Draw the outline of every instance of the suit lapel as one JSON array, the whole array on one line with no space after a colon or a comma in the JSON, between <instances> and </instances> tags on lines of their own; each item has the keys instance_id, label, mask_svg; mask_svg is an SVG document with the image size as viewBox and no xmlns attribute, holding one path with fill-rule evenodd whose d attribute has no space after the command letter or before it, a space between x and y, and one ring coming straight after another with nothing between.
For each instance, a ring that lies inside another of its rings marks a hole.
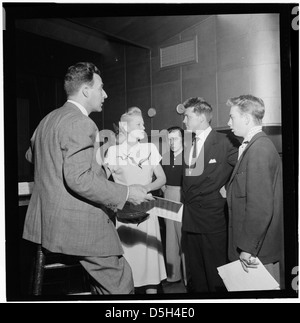
<instances>
[{"instance_id":1,"label":"suit lapel","mask_svg":"<svg viewBox=\"0 0 300 323\"><path fill-rule=\"evenodd\" d=\"M197 178L203 174L209 162L210 158L210 157L214 151L214 149L216 146L217 141L216 138L216 133L213 129L207 137L202 148L201 153L200 151L197 161L198 166L201 161L201 157L202 159L204 153L204 161L203 170L201 174L201 175L196 176ZM187 148L185 151L186 154L185 159L187 161L189 160L190 152L192 148L192 144L188 144ZM187 171L188 167L188 165L186 165L186 167L185 171ZM192 173L193 175L193 170Z\"/></svg>"},{"instance_id":2,"label":"suit lapel","mask_svg":"<svg viewBox=\"0 0 300 323\"><path fill-rule=\"evenodd\" d=\"M237 163L234 169L230 179L228 183L228 185L230 185L238 170L241 163L250 147L252 146L255 141L262 137L266 136L267 135L263 132L260 132L254 136L251 140L250 142L245 149Z\"/></svg>"},{"instance_id":3,"label":"suit lapel","mask_svg":"<svg viewBox=\"0 0 300 323\"><path fill-rule=\"evenodd\" d=\"M211 156L211 152L217 142L216 137L216 132L213 130L212 130L207 137L202 148L203 150L204 148L204 170L208 164L210 156ZM185 148L185 161L187 162L186 165L188 166L189 157L191 152L192 147L192 143L188 143L187 148L186 150ZM200 152L198 158L197 163L199 159L202 152Z\"/></svg>"},{"instance_id":4,"label":"suit lapel","mask_svg":"<svg viewBox=\"0 0 300 323\"><path fill-rule=\"evenodd\" d=\"M203 170L204 172L209 162L211 155L212 157L212 152L213 152L216 146L217 141L216 138L216 133L213 129L209 134L204 143L204 170Z\"/></svg>"}]
</instances>

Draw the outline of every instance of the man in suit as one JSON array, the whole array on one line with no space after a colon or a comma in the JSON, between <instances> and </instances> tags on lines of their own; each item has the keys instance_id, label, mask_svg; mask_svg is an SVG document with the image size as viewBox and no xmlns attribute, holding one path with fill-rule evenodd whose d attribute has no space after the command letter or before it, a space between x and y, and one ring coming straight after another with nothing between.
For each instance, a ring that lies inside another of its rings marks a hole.
<instances>
[{"instance_id":1,"label":"man in suit","mask_svg":"<svg viewBox=\"0 0 300 323\"><path fill-rule=\"evenodd\" d=\"M227 195L229 210L229 257L231 261L240 259L242 266L246 272L250 268L257 267L257 256L277 281L279 283L283 272L283 251L283 198L282 175L282 165L280 157L273 143L262 130L262 121L265 111L264 101L259 98L249 95L243 95L228 100L227 104L231 107L229 125L235 135L245 138L239 150L239 159L229 182ZM283 279L280 284L283 286Z\"/></svg>"},{"instance_id":2,"label":"man in suit","mask_svg":"<svg viewBox=\"0 0 300 323\"><path fill-rule=\"evenodd\" d=\"M93 63L81 62L69 68L64 80L64 86L68 99L64 105L48 114L39 124L31 140L31 145L26 155L27 159L34 163L34 186L27 212L24 227L23 238L38 244L50 251L70 255L79 256L82 265L96 283L96 289L99 294L130 294L133 290L133 284L131 268L122 256L123 252L116 229L107 214L108 209L122 209L126 201L139 204L148 198L146 191L143 187L135 185L129 187L113 183L107 180L105 172L96 160L97 147L96 138L98 131L97 126L89 117L90 112L101 112L103 101L107 98L98 68Z\"/></svg>"},{"instance_id":3,"label":"man in suit","mask_svg":"<svg viewBox=\"0 0 300 323\"><path fill-rule=\"evenodd\" d=\"M184 101L185 113L184 122L188 131L193 133L194 137L192 145L187 142L183 180L184 207L183 224L183 249L186 259L188 278L188 292L209 292L224 291L225 287L216 269L227 262L227 224L225 212L226 206L226 200L221 193L229 179L237 159L237 149L225 134L219 133L212 129L210 125L212 118L212 107L204 99L195 97ZM191 137L190 133L186 133L185 138Z\"/></svg>"}]
</instances>

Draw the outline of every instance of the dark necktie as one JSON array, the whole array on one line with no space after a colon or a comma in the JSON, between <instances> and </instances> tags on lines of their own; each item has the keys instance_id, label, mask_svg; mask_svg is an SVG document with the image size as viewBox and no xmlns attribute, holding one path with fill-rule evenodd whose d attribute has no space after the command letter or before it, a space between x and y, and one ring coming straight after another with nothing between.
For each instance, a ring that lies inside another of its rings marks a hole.
<instances>
[{"instance_id":1,"label":"dark necktie","mask_svg":"<svg viewBox=\"0 0 300 323\"><path fill-rule=\"evenodd\" d=\"M192 145L193 148L191 164L190 168L195 168L197 157L198 153L197 155L197 151L198 141L200 140L199 138L195 136L192 141L193 144Z\"/></svg>"}]
</instances>

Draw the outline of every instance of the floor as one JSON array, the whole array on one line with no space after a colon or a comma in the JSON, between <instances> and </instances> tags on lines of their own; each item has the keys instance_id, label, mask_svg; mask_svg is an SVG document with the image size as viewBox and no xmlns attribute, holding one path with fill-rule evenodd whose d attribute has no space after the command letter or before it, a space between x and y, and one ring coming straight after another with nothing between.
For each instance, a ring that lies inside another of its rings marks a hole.
<instances>
[{"instance_id":1,"label":"floor","mask_svg":"<svg viewBox=\"0 0 300 323\"><path fill-rule=\"evenodd\" d=\"M83 278L85 277L83 269L79 268L74 268L70 269L64 269L52 271L52 270L46 272L44 277L43 292L44 295L63 295L71 293L73 294L76 293L89 292L89 286ZM176 282L174 283L170 283L165 280L161 284L158 290L158 293L160 296L166 294L186 294L187 292L183 281ZM143 295L146 292L143 290L136 290L135 294Z\"/></svg>"},{"instance_id":2,"label":"floor","mask_svg":"<svg viewBox=\"0 0 300 323\"><path fill-rule=\"evenodd\" d=\"M183 282L184 281L180 281L180 282L173 283L163 282L162 285L163 294L182 294L187 293L185 286Z\"/></svg>"},{"instance_id":3,"label":"floor","mask_svg":"<svg viewBox=\"0 0 300 323\"><path fill-rule=\"evenodd\" d=\"M65 295L71 293L76 293L89 292L90 290L89 284L87 283L86 276L83 269L79 265L79 268L67 269L51 270L47 270L45 273L43 288L43 295ZM187 292L183 280L175 283L170 283L165 280L161 284L158 293L160 296L164 294L186 294ZM164 255L165 258L165 233L164 222L160 223L161 229L162 242ZM135 292L137 294L146 294L143 290Z\"/></svg>"}]
</instances>

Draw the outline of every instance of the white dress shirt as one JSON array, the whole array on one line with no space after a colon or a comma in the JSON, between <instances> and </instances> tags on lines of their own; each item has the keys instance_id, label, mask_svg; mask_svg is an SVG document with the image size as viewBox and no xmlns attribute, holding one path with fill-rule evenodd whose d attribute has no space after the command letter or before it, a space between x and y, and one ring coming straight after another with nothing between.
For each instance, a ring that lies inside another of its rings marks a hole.
<instances>
[{"instance_id":1,"label":"white dress shirt","mask_svg":"<svg viewBox=\"0 0 300 323\"><path fill-rule=\"evenodd\" d=\"M256 126L252 128L251 128L247 135L244 139L239 149L238 159L240 158L248 144L254 136L258 133L262 131L262 126Z\"/></svg>"},{"instance_id":2,"label":"white dress shirt","mask_svg":"<svg viewBox=\"0 0 300 323\"><path fill-rule=\"evenodd\" d=\"M200 133L196 134L196 137L200 140L194 140L194 142L192 146L192 148L190 152L189 159L189 165L190 167L193 163L192 161L193 159L193 149L195 144L197 144L197 155L196 159L197 159L203 146L205 142L205 141L212 130L211 126L209 126L209 127Z\"/></svg>"},{"instance_id":3,"label":"white dress shirt","mask_svg":"<svg viewBox=\"0 0 300 323\"><path fill-rule=\"evenodd\" d=\"M71 100L67 100L67 102L69 102L77 106L84 115L89 116L87 110L79 103L75 101Z\"/></svg>"}]
</instances>

